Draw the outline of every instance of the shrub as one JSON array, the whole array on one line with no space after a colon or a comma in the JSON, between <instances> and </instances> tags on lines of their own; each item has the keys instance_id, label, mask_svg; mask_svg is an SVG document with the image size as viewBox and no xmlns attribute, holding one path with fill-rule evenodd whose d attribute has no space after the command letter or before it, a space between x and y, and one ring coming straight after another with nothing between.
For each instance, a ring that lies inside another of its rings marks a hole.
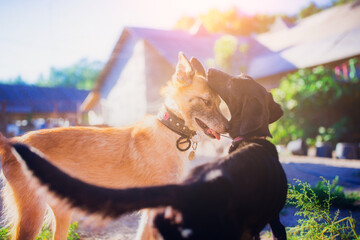
<instances>
[{"instance_id":1,"label":"shrub","mask_svg":"<svg viewBox=\"0 0 360 240\"><path fill-rule=\"evenodd\" d=\"M70 226L67 238L69 240L76 240L80 239L79 235L76 231L78 228L78 222L73 222Z\"/></svg>"},{"instance_id":2,"label":"shrub","mask_svg":"<svg viewBox=\"0 0 360 240\"><path fill-rule=\"evenodd\" d=\"M9 229L7 228L2 227L4 228L0 228L0 240L9 240L10 238L9 233Z\"/></svg>"},{"instance_id":3,"label":"shrub","mask_svg":"<svg viewBox=\"0 0 360 240\"><path fill-rule=\"evenodd\" d=\"M313 144L317 141L327 142L350 141L360 140L360 126L356 123L360 122L360 112L355 110L360 104L360 87L359 80L356 75L351 75L351 78L347 82L334 79L334 72L331 68L324 66L319 66L312 69L302 69L287 75L281 82L279 88L273 90L274 99L281 104L284 111L284 116L279 120L270 126L273 137L274 144L285 144L292 140L300 138L306 139L308 144ZM350 59L352 64L358 60Z\"/></svg>"},{"instance_id":4,"label":"shrub","mask_svg":"<svg viewBox=\"0 0 360 240\"><path fill-rule=\"evenodd\" d=\"M36 238L36 240L51 240L53 236L52 232L49 227L46 227L44 226L41 231L40 233Z\"/></svg>"},{"instance_id":5,"label":"shrub","mask_svg":"<svg viewBox=\"0 0 360 240\"><path fill-rule=\"evenodd\" d=\"M76 222L75 222L70 225L70 226L67 238L69 240L76 240L80 239L79 235L76 231L78 227L78 223ZM52 239L52 234L51 230L47 227L43 227L41 232L40 233L37 237L36 240L48 240ZM4 228L0 228L0 240L10 240L9 231L9 230L10 229L2 227Z\"/></svg>"},{"instance_id":6,"label":"shrub","mask_svg":"<svg viewBox=\"0 0 360 240\"><path fill-rule=\"evenodd\" d=\"M329 193L331 198L330 202L331 206L335 208L344 209L358 210L360 208L357 204L360 200L360 193L356 192L349 193L345 193L344 187L338 185L339 179L337 175L330 185L330 191L328 192L328 188L327 181L320 181L313 187L311 192L306 193L312 195L312 191L316 195L318 199L320 204L323 205L328 198ZM297 192L302 192L303 185L296 185L291 187L296 189ZM290 203L290 200L287 202Z\"/></svg>"},{"instance_id":7,"label":"shrub","mask_svg":"<svg viewBox=\"0 0 360 240\"><path fill-rule=\"evenodd\" d=\"M345 240L350 239L360 239L355 229L355 220L350 216L340 219L339 218L339 210L333 214L330 210L332 201L335 198L332 193L334 190L333 184L324 179L318 186L316 192L307 182L303 183L298 180L298 186L289 186L288 197L288 204L296 206L299 210L295 215L303 217L298 220L298 226L287 228L288 236L290 240L311 239L317 240L318 239L324 240L337 239Z\"/></svg>"}]
</instances>

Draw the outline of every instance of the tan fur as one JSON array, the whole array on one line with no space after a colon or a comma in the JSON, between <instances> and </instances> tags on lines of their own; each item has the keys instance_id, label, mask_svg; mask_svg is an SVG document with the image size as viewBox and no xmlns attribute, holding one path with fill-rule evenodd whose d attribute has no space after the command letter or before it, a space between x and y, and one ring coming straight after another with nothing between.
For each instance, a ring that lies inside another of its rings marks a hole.
<instances>
[{"instance_id":1,"label":"tan fur","mask_svg":"<svg viewBox=\"0 0 360 240\"><path fill-rule=\"evenodd\" d=\"M86 182L105 187L121 188L175 183L181 179L186 167L188 153L178 151L175 144L179 136L161 123L156 116L148 116L142 120L126 127L117 128L75 127L48 129L30 132L20 137L15 137L10 141L25 143L41 151L49 161L67 173ZM49 204L55 216L55 239L65 240L73 210L63 209L56 204L47 201L45 196L29 185L26 177L21 167L9 150L6 139L2 137L0 141L0 153L2 153L2 169L7 181L5 194L8 199L7 209L16 206L17 212L15 218L13 239L34 239L42 226L47 204ZM187 59L180 53L176 73L166 89L165 98L174 105L170 109L183 118L190 129L202 130L196 123L195 118L199 118L211 128L219 132L224 132L228 123L219 111L219 97L212 92L203 76L194 75ZM200 98L207 98L212 104L204 104Z\"/></svg>"}]
</instances>

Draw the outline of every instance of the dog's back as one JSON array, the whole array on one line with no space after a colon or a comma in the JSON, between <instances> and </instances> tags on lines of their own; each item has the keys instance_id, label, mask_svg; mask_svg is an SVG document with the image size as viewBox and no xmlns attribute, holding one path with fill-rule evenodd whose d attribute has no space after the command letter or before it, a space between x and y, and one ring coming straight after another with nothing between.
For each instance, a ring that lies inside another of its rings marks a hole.
<instances>
[{"instance_id":1,"label":"dog's back","mask_svg":"<svg viewBox=\"0 0 360 240\"><path fill-rule=\"evenodd\" d=\"M255 236L269 223L276 228L279 223L278 216L286 201L287 187L286 176L278 159L278 155L275 146L266 140L262 139L255 139L248 141L243 141L237 146L232 147L231 152L228 156L215 162L203 165L193 170L185 182L193 187L182 200L183 204L179 208L184 219L177 228L164 219L156 219L157 227L167 240L166 234L175 234L168 229L194 229L194 239L240 239L251 239ZM271 229L280 235L285 234L284 229Z\"/></svg>"},{"instance_id":2,"label":"dog's back","mask_svg":"<svg viewBox=\"0 0 360 240\"><path fill-rule=\"evenodd\" d=\"M287 181L285 173L278 159L278 154L274 145L266 140L262 139L255 139L242 142L229 156L232 164L227 165L227 170L233 176L234 184L239 191L234 191L237 203L238 203L236 211L242 212L239 217L243 224L248 226L252 234L259 233L267 223L270 223L278 218L280 211L285 204L287 192Z\"/></svg>"}]
</instances>

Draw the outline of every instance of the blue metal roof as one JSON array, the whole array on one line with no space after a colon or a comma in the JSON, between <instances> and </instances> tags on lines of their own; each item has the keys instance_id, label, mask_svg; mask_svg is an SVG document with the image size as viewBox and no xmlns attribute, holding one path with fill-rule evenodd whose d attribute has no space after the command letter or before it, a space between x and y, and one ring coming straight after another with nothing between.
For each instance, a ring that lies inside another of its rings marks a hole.
<instances>
[{"instance_id":1,"label":"blue metal roof","mask_svg":"<svg viewBox=\"0 0 360 240\"><path fill-rule=\"evenodd\" d=\"M144 39L151 45L171 64L175 67L178 59L178 53L181 51L185 53L188 57L194 56L200 60L204 65L208 59L214 58L214 45L216 41L224 35L220 34L192 34L188 32L177 30L166 30L152 29L133 27L127 27L126 30L139 39ZM274 52L260 42L253 36L238 36L237 39L239 45L245 44L248 45L248 50L245 55L237 51L238 56L236 59L240 60L246 69L245 73L256 79L280 73L286 71L290 71L296 69L296 66L281 56L281 52ZM270 61L262 61L270 58L272 66L268 66ZM232 74L236 74L240 73L240 69ZM276 63L272 62L276 59ZM262 66L258 66L260 62Z\"/></svg>"},{"instance_id":2,"label":"blue metal roof","mask_svg":"<svg viewBox=\"0 0 360 240\"><path fill-rule=\"evenodd\" d=\"M54 88L46 87L41 87L25 85L14 85L0 84L0 110L5 105L5 113L51 113L55 112L62 113L67 113L71 112L76 113L78 107L85 99L89 92L84 90L79 90L71 88L64 88L58 87Z\"/></svg>"}]
</instances>

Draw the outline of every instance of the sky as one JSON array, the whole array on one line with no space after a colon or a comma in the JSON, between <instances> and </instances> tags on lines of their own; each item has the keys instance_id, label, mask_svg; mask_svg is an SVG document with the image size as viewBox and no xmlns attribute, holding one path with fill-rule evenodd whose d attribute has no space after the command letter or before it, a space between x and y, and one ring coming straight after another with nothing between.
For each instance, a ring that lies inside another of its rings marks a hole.
<instances>
[{"instance_id":1,"label":"sky","mask_svg":"<svg viewBox=\"0 0 360 240\"><path fill-rule=\"evenodd\" d=\"M237 7L247 14L263 13L268 14L284 13L290 15L294 15L302 8L308 5L311 0L169 0L30 0L0 0L0 81L20 76L29 83L34 83L42 73L45 78L48 74L50 67L60 68L69 66L84 58L106 62L124 26L133 26L166 29L171 29L182 16L197 16L213 8L217 8L221 10L226 10L233 6ZM327 5L332 0L312 0L319 6Z\"/></svg>"}]
</instances>

